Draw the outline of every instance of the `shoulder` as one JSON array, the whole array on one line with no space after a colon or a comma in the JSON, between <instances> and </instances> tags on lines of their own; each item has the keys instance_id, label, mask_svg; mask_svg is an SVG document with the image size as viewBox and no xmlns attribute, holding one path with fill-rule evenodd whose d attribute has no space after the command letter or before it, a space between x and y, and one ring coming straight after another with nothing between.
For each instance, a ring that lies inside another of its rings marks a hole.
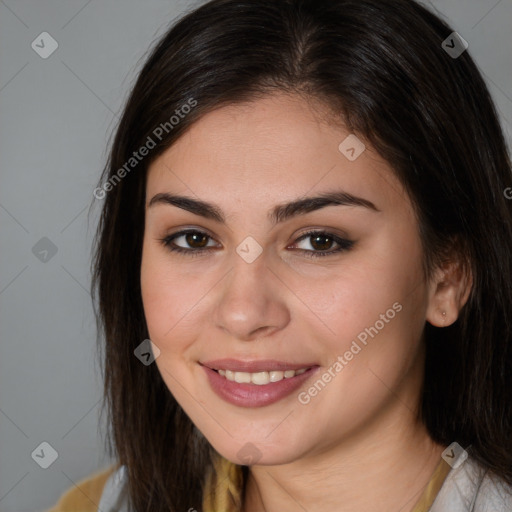
<instances>
[{"instance_id":1,"label":"shoulder","mask_svg":"<svg viewBox=\"0 0 512 512\"><path fill-rule=\"evenodd\" d=\"M96 512L105 486L108 480L119 466L111 465L110 467L96 472L83 479L64 493L54 507L46 512L74 512L78 511L85 512Z\"/></svg>"},{"instance_id":2,"label":"shoulder","mask_svg":"<svg viewBox=\"0 0 512 512\"><path fill-rule=\"evenodd\" d=\"M450 512L456 510L466 510L470 512L508 512L512 510L512 487L503 480L491 473L470 456L458 467L451 469L446 478L429 512Z\"/></svg>"}]
</instances>

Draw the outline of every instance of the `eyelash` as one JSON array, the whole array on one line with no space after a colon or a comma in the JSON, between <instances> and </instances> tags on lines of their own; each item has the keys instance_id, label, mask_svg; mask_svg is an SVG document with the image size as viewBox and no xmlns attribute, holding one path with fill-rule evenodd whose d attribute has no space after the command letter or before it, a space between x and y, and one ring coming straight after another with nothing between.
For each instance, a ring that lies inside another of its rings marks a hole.
<instances>
[{"instance_id":1,"label":"eyelash","mask_svg":"<svg viewBox=\"0 0 512 512\"><path fill-rule=\"evenodd\" d=\"M314 235L324 235L332 240L340 246L336 249L322 252L303 249L298 249L299 251L303 252L304 256L314 259L316 258L329 256L350 250L355 245L353 241L341 238L331 233L319 230L311 230L301 235L296 241L296 243ZM163 238L159 238L162 245L170 251L194 257L199 256L205 252L211 252L214 248L200 249L186 249L170 244L173 240L187 234L193 234L206 235L209 239L213 238L201 231L193 229L181 231Z\"/></svg>"}]
</instances>

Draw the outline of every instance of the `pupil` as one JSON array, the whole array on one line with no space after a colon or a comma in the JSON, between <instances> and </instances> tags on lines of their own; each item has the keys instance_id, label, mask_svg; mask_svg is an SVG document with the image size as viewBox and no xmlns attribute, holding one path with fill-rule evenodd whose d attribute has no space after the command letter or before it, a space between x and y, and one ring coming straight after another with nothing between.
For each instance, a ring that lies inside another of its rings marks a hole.
<instances>
[{"instance_id":1,"label":"pupil","mask_svg":"<svg viewBox=\"0 0 512 512\"><path fill-rule=\"evenodd\" d=\"M187 243L192 246L194 246L195 239L199 238L202 239L202 243L199 243L198 247L203 247L207 244L206 239L207 237L198 233L188 233L186 236Z\"/></svg>"},{"instance_id":2,"label":"pupil","mask_svg":"<svg viewBox=\"0 0 512 512\"><path fill-rule=\"evenodd\" d=\"M330 248L331 242L329 237L325 235L313 235L312 238L312 246L317 249L320 250L325 250ZM321 243L321 241L318 245L317 241L322 239L326 242L325 243Z\"/></svg>"}]
</instances>

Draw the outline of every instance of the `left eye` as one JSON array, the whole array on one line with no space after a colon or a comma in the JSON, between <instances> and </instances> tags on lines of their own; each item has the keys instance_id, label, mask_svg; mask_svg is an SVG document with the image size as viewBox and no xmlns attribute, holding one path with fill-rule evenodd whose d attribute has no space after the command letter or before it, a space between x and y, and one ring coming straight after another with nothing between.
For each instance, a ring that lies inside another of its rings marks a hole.
<instances>
[{"instance_id":1,"label":"left eye","mask_svg":"<svg viewBox=\"0 0 512 512\"><path fill-rule=\"evenodd\" d=\"M306 257L321 257L349 250L353 247L354 242L323 231L311 231L300 236L295 243L308 240L308 245L313 249L298 248ZM195 256L201 253L212 251L215 245L208 245L208 240L213 240L210 236L201 231L195 230L186 230L168 236L160 240L163 245L169 250L173 252L181 253ZM185 246L179 245L174 241L182 239ZM337 244L338 248L332 249L333 244Z\"/></svg>"},{"instance_id":2,"label":"left eye","mask_svg":"<svg viewBox=\"0 0 512 512\"><path fill-rule=\"evenodd\" d=\"M326 256L351 249L354 243L353 241L341 238L331 233L320 231L311 231L302 235L296 242L304 241L308 241L308 245L313 248L313 250L307 249L299 249L302 251L309 257L319 257ZM332 250L333 243L338 245L338 247Z\"/></svg>"}]
</instances>

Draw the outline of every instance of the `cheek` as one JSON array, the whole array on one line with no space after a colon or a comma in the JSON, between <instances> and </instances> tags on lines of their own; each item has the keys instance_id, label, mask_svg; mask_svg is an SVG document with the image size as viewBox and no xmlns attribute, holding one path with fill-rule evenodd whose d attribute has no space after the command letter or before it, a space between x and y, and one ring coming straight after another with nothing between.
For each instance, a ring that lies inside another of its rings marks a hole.
<instances>
[{"instance_id":1,"label":"cheek","mask_svg":"<svg viewBox=\"0 0 512 512\"><path fill-rule=\"evenodd\" d=\"M193 317L193 309L192 304L197 303L197 297L192 288L183 282L183 277L175 271L170 261L160 254L159 249L144 247L141 266L141 289L144 312L150 338L160 350L160 354L155 362L164 381L170 391L181 404L187 403L187 394L181 396L183 383L188 382L187 387L191 388L193 384L182 364L177 364L181 359L188 346L187 324Z\"/></svg>"},{"instance_id":2,"label":"cheek","mask_svg":"<svg viewBox=\"0 0 512 512\"><path fill-rule=\"evenodd\" d=\"M181 317L185 314L184 310L192 292L190 288L183 285L179 276L173 270L172 263L160 254L162 250L144 245L141 268L141 289L144 312L150 337L157 344L168 336Z\"/></svg>"},{"instance_id":3,"label":"cheek","mask_svg":"<svg viewBox=\"0 0 512 512\"><path fill-rule=\"evenodd\" d=\"M172 361L173 355L180 354L185 357L187 350L200 335L200 330L208 328L207 321L210 317L207 311L211 303L209 299L218 278L216 274L206 271L198 270L201 262L174 262L172 258L158 247L148 245L143 248L141 268L141 289L144 312L150 339L160 348L161 352L158 362L164 361L169 357Z\"/></svg>"},{"instance_id":4,"label":"cheek","mask_svg":"<svg viewBox=\"0 0 512 512\"><path fill-rule=\"evenodd\" d=\"M385 255L385 247L381 246L379 251L372 252L370 257L365 257L363 253L355 254L353 258L348 258L334 270L330 269L323 278L317 275L315 279L307 279L296 274L289 274L290 288L295 289L300 300L313 315L309 315L329 340L340 343L340 349L362 332L376 324L379 331L389 330L390 325L399 323L405 316L417 314L421 309L423 284L421 277L420 268L415 256L411 254L411 259L389 251Z\"/></svg>"},{"instance_id":5,"label":"cheek","mask_svg":"<svg viewBox=\"0 0 512 512\"><path fill-rule=\"evenodd\" d=\"M345 376L357 379L362 377L353 369L372 368L392 379L410 363L416 354L425 322L426 290L421 267L421 253L419 243L410 243L407 250L396 251L392 243L392 238L388 237L379 244L379 250L368 251L366 259L362 250L359 257L346 262L324 288L330 291L322 294L322 287L317 284L309 288L306 299L323 324L329 328L325 341L332 363L340 356L344 357L348 368L344 368Z\"/></svg>"}]
</instances>

